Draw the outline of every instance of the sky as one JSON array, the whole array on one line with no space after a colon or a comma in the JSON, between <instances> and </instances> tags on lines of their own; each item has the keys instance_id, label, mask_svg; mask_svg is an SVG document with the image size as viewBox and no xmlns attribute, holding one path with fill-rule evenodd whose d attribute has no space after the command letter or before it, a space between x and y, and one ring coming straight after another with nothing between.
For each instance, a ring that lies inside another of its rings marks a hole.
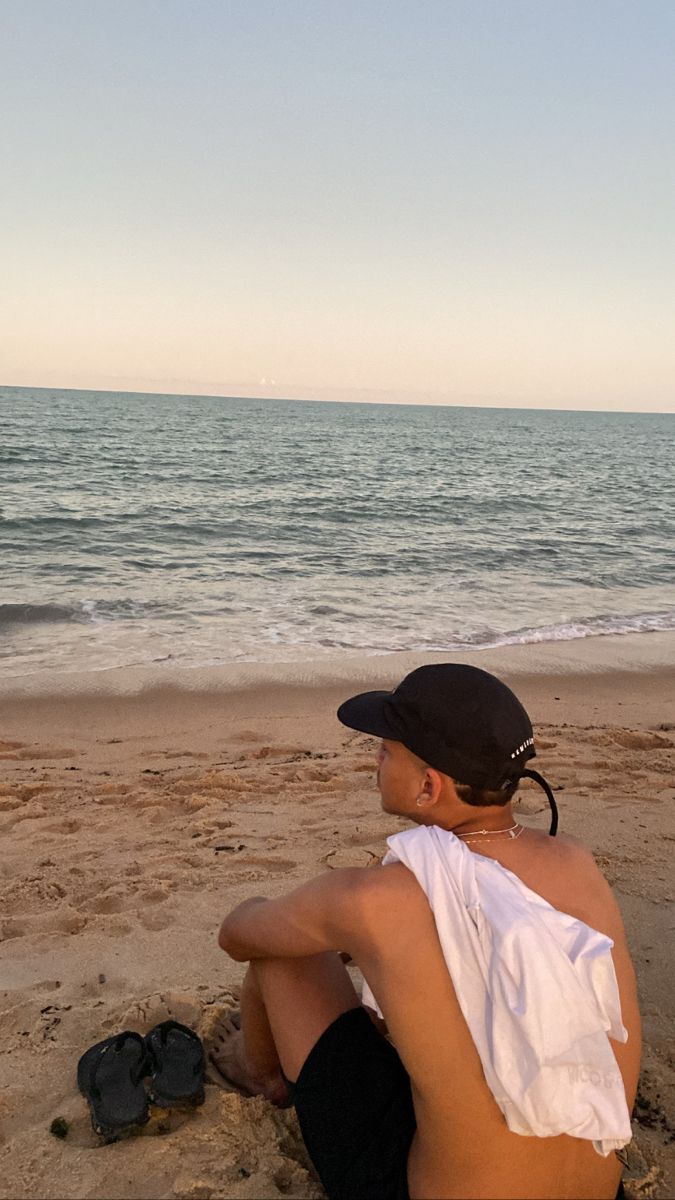
<instances>
[{"instance_id":1,"label":"sky","mask_svg":"<svg viewBox=\"0 0 675 1200\"><path fill-rule=\"evenodd\" d=\"M0 384L250 396L675 412L675 3L652 0L310 0L0 0Z\"/></svg>"}]
</instances>

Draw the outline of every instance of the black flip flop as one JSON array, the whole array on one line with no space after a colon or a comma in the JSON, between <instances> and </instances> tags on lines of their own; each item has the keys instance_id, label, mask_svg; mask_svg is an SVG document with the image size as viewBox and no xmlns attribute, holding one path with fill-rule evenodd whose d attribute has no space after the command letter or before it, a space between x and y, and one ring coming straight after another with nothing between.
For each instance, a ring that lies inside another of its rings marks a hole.
<instances>
[{"instance_id":1,"label":"black flip flop","mask_svg":"<svg viewBox=\"0 0 675 1200\"><path fill-rule=\"evenodd\" d=\"M137 1032L125 1031L91 1046L80 1058L77 1069L77 1081L79 1089L90 1105L92 1126L95 1132L111 1140L128 1129L145 1124L149 1118L147 1093L141 1081L149 1072L149 1063L143 1038Z\"/></svg>"},{"instance_id":2,"label":"black flip flop","mask_svg":"<svg viewBox=\"0 0 675 1200\"><path fill-rule=\"evenodd\" d=\"M203 1047L200 1039L191 1029L173 1020L167 1020L154 1027L145 1037L145 1045L152 1072L150 1095L151 1102L163 1108L199 1106L205 1101L204 1083L206 1064Z\"/></svg>"}]
</instances>

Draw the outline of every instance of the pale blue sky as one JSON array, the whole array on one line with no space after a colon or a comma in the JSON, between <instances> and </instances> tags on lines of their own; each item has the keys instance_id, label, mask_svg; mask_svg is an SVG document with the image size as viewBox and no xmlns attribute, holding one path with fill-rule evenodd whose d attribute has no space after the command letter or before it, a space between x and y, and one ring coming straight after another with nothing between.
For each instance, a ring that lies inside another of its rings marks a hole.
<instances>
[{"instance_id":1,"label":"pale blue sky","mask_svg":"<svg viewBox=\"0 0 675 1200\"><path fill-rule=\"evenodd\" d=\"M389 3L307 0L0 0L1 188L0 383L385 400L675 410L675 3L591 0Z\"/></svg>"}]
</instances>

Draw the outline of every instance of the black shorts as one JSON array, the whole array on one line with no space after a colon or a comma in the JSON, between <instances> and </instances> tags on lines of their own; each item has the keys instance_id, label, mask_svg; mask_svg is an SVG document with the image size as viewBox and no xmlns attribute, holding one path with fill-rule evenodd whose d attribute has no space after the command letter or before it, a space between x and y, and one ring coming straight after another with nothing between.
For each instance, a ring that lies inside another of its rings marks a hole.
<instances>
[{"instance_id":1,"label":"black shorts","mask_svg":"<svg viewBox=\"0 0 675 1200\"><path fill-rule=\"evenodd\" d=\"M377 1030L363 1008L355 1008L341 1015L326 1029L310 1052L295 1083L290 1083L289 1088L307 1150L330 1200L408 1200L407 1159L416 1126L409 1077L395 1049Z\"/></svg>"},{"instance_id":2,"label":"black shorts","mask_svg":"<svg viewBox=\"0 0 675 1200\"><path fill-rule=\"evenodd\" d=\"M409 1200L407 1180L407 1160L416 1125L409 1077L394 1047L379 1033L363 1008L355 1008L341 1015L326 1029L310 1052L295 1083L287 1082L307 1150L330 1200ZM625 1191L620 1183L616 1200L622 1200Z\"/></svg>"}]
</instances>

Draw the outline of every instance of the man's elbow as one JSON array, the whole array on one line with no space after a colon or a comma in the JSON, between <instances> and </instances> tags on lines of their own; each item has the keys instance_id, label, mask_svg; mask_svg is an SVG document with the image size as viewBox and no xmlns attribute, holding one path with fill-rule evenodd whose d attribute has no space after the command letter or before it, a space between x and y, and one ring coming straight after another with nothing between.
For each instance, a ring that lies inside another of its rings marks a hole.
<instances>
[{"instance_id":1,"label":"man's elbow","mask_svg":"<svg viewBox=\"0 0 675 1200\"><path fill-rule=\"evenodd\" d=\"M221 949L236 961L245 961L246 957L240 952L240 948L237 944L237 940L228 917L226 917L221 924L218 935L218 944Z\"/></svg>"},{"instance_id":2,"label":"man's elbow","mask_svg":"<svg viewBox=\"0 0 675 1200\"><path fill-rule=\"evenodd\" d=\"M229 935L227 917L221 923L218 934L218 944L220 948L226 952L228 952L229 940Z\"/></svg>"},{"instance_id":3,"label":"man's elbow","mask_svg":"<svg viewBox=\"0 0 675 1200\"><path fill-rule=\"evenodd\" d=\"M247 915L251 908L265 901L265 898L256 896L250 898L238 906L223 919L218 934L218 944L220 948L236 961L248 961L251 957L250 953L244 950L240 934L242 918Z\"/></svg>"}]
</instances>

